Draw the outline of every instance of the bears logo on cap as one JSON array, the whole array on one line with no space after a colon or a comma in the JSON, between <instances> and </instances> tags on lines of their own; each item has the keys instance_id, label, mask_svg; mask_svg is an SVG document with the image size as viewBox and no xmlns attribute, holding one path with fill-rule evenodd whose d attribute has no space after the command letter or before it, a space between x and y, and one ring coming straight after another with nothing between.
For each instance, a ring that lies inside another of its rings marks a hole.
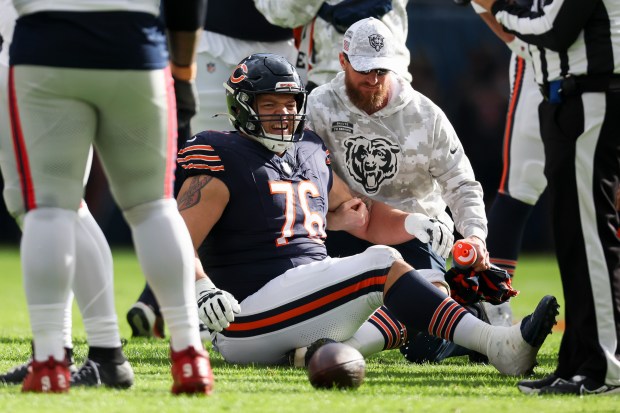
<instances>
[{"instance_id":1,"label":"bears logo on cap","mask_svg":"<svg viewBox=\"0 0 620 413\"><path fill-rule=\"evenodd\" d=\"M369 39L370 46L372 47L378 52L383 48L384 44L384 38L382 35L378 34L373 34L368 37Z\"/></svg>"}]
</instances>

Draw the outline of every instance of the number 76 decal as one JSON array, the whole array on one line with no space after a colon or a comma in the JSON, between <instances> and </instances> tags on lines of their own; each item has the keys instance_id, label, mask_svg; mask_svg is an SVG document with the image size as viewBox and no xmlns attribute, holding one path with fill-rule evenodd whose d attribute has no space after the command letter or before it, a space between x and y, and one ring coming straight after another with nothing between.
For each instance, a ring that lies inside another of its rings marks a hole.
<instances>
[{"instance_id":1,"label":"number 76 decal","mask_svg":"<svg viewBox=\"0 0 620 413\"><path fill-rule=\"evenodd\" d=\"M288 238L292 237L294 233L293 229L295 224L296 216L296 207L295 196L298 197L300 206L304 214L304 221L303 225L307 232L309 238L319 241L326 236L324 229L324 219L320 212L310 211L308 203L308 196L313 197L321 196L315 184L310 181L302 181L297 184L297 194L295 193L293 183L284 181L270 181L269 183L271 194L285 194L285 209L284 211L285 221L282 228L281 236L276 239L276 246L282 246L288 244Z\"/></svg>"}]
</instances>

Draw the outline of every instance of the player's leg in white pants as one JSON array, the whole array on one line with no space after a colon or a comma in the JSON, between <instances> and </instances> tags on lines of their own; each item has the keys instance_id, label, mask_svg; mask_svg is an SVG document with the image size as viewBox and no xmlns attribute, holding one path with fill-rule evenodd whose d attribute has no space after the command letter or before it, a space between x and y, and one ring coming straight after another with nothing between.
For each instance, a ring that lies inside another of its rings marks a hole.
<instances>
[{"instance_id":1,"label":"player's leg in white pants","mask_svg":"<svg viewBox=\"0 0 620 413\"><path fill-rule=\"evenodd\" d=\"M131 228L137 255L146 278L161 306L162 314L170 332L172 351L183 350L189 346L199 349L203 347L199 335L197 307L195 303L195 266L193 248L188 230L177 209L176 202L172 197L176 150L176 128L172 80L168 70L149 71L124 71L117 73L98 71L101 89L94 99L100 108L101 120L94 145L106 170L111 191ZM115 85L113 94L107 92L108 82ZM118 93L119 84L126 89L128 93ZM141 131L137 137L135 130Z\"/></svg>"},{"instance_id":2,"label":"player's leg in white pants","mask_svg":"<svg viewBox=\"0 0 620 413\"><path fill-rule=\"evenodd\" d=\"M88 308L94 314L106 315L116 317L114 307L112 284L112 266L110 249L100 229L84 203L78 212L78 224L76 228L76 272L81 275L74 279L73 289L77 292L78 300L89 304ZM15 218L19 226L23 228L24 215L25 210L20 185L20 180L14 155L13 143L10 134L0 134L0 169L2 173L4 184L4 200L9 210ZM90 324L87 315L83 314L89 345L101 345L105 343L116 346L120 346L120 337L117 324L104 329L102 325ZM10 130L9 112L6 85L8 81L8 67L0 66L0 89L2 93L0 97L0 130ZM63 322L63 340L65 348L72 348L72 316L73 294L69 294L65 306ZM85 169L84 184L85 186L91 163L92 155L92 150ZM91 335L99 335L100 338L91 339Z\"/></svg>"},{"instance_id":3,"label":"player's leg in white pants","mask_svg":"<svg viewBox=\"0 0 620 413\"><path fill-rule=\"evenodd\" d=\"M538 117L538 106L542 100L542 96L535 81L532 64L513 54L510 63L511 95L506 121L503 148L503 169L498 193L489 211L489 231L487 242L491 263L504 269L512 276L516 269L526 223L538 200L546 187L547 182L544 173L544 150L541 138ZM492 323L500 325L510 325L512 321L512 313L509 302L496 306L482 303Z\"/></svg>"},{"instance_id":4,"label":"player's leg in white pants","mask_svg":"<svg viewBox=\"0 0 620 413\"><path fill-rule=\"evenodd\" d=\"M401 255L391 247L375 246L356 256L341 258L331 258L294 268L274 279L240 303L241 311L229 328L215 335L214 344L227 361L238 363L280 364L288 362L285 354L291 350L307 346L321 338L343 341L350 339L374 311L382 304L383 284L378 278L387 274L393 263ZM331 296L340 296L345 298L334 300L324 299Z\"/></svg>"},{"instance_id":5,"label":"player's leg in white pants","mask_svg":"<svg viewBox=\"0 0 620 413\"><path fill-rule=\"evenodd\" d=\"M215 335L214 344L227 361L238 363L282 364L288 361L287 352L306 346L322 337L342 342L350 338L376 309L383 304L409 328L429 333L488 356L491 363L502 373L514 375L523 374L534 366L538 349L554 324L557 302L551 297L538 306L536 317L531 317L526 324L509 327L494 327L478 319L434 286L403 261L395 249L384 246L373 246L361 254L344 258L327 258L322 261L296 267L275 278L240 303L241 312L227 329Z\"/></svg>"},{"instance_id":6,"label":"player's leg in white pants","mask_svg":"<svg viewBox=\"0 0 620 413\"><path fill-rule=\"evenodd\" d=\"M112 252L103 234L84 202L78 211L78 221L76 231L76 276L73 283L73 288L83 320L89 347L116 348L121 347L120 335L114 301Z\"/></svg>"},{"instance_id":7,"label":"player's leg in white pants","mask_svg":"<svg viewBox=\"0 0 620 413\"><path fill-rule=\"evenodd\" d=\"M19 173L19 188L24 214L23 235L21 243L21 254L24 283L31 321L33 335L35 359L43 361L52 356L58 360L64 359L62 327L75 269L75 255L77 212L83 193L83 179L93 135L96 128L95 115L93 108L80 99L73 99L65 97L66 75L61 69L36 66L15 66L9 74L10 111L12 127L12 140L16 169Z\"/></svg>"},{"instance_id":8,"label":"player's leg in white pants","mask_svg":"<svg viewBox=\"0 0 620 413\"><path fill-rule=\"evenodd\" d=\"M81 308L89 346L120 347L120 337L114 308L112 262L111 253L105 237L84 203L82 203L78 212L76 231L76 252L75 265L78 276L74 278L73 290ZM7 208L22 229L25 210L11 136L7 97L5 92L0 98L0 117L0 152L0 168L2 172L4 184L3 194ZM63 340L65 348L72 348L72 306L74 294L70 293L65 304L63 323ZM86 185L92 158L92 150L90 153L83 182ZM0 79L4 79L4 86L8 76L8 68L0 67ZM99 317L114 322L101 323L97 321Z\"/></svg>"}]
</instances>

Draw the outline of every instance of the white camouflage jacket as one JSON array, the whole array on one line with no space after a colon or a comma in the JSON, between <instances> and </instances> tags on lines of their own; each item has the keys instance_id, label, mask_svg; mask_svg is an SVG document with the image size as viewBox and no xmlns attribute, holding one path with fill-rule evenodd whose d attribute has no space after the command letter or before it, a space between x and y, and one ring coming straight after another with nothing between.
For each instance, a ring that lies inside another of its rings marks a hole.
<instances>
[{"instance_id":1,"label":"white camouflage jacket","mask_svg":"<svg viewBox=\"0 0 620 413\"><path fill-rule=\"evenodd\" d=\"M308 99L309 128L323 138L331 153L334 170L354 191L407 212L419 212L452 224L444 209L448 205L459 233L465 237L474 235L484 240L487 233L487 222L483 200L483 192L480 183L476 181L472 167L452 126L443 111L429 99L413 89L407 81L391 73L393 93L387 106L370 116L353 105L345 92L344 72L340 72L331 82L313 90Z\"/></svg>"},{"instance_id":2,"label":"white camouflage jacket","mask_svg":"<svg viewBox=\"0 0 620 413\"><path fill-rule=\"evenodd\" d=\"M313 33L314 52L311 67L307 74L307 80L320 85L327 83L341 70L338 58L338 54L342 47L343 34L338 33L331 24L319 17L315 17L324 0L254 0L255 6L266 18L270 23L283 27L295 28L303 26L306 33ZM410 59L410 53L406 46L408 27L407 6L408 0L392 0L393 9L380 19L390 28L399 46L397 52L402 62L401 66L400 75L411 81L411 76L408 70ZM307 68L300 66L303 59L297 58L297 68L302 76ZM303 40L299 50L303 53L308 53L307 47L308 43ZM331 5L339 3L343 0L326 0Z\"/></svg>"}]
</instances>

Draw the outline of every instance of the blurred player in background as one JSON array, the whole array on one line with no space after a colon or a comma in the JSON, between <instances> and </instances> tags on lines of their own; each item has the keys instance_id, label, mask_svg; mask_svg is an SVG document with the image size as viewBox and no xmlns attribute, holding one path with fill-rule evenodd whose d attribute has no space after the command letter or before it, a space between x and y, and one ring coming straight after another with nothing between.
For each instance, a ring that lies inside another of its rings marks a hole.
<instances>
[{"instance_id":1,"label":"blurred player in background","mask_svg":"<svg viewBox=\"0 0 620 413\"><path fill-rule=\"evenodd\" d=\"M295 61L297 70L307 83L306 87L309 93L315 87L331 81L341 69L337 53L342 44L343 36L348 27L357 21L369 17L374 17L383 21L394 34L397 41L396 51L400 61L397 72L409 82L413 80L408 70L410 55L406 42L408 31L407 0L308 0L304 1L292 0L254 0L256 6L267 18L272 23L284 27L297 28L298 57Z\"/></svg>"},{"instance_id":2,"label":"blurred player in background","mask_svg":"<svg viewBox=\"0 0 620 413\"><path fill-rule=\"evenodd\" d=\"M384 304L410 329L427 331L489 356L491 363L503 374L523 374L533 367L537 350L553 325L557 305L553 297L547 296L539 305L534 316L511 328L491 326L475 318L406 263L395 249L379 244L353 257L329 258L323 243L327 220L359 215L363 223L351 232L362 238L379 243L383 241L397 243L414 238L407 228L408 214L378 202L368 211L362 201L352 197L347 186L332 172L329 152L317 134L304 128L305 91L295 68L282 57L270 54L255 54L241 61L225 85L229 112L237 131L226 133L207 131L197 134L179 153L178 161L188 174L178 197L179 208L192 236L197 259L196 289L200 317L216 333L212 343L228 362L239 363L281 364L289 362L289 353L324 338L344 342L358 348L359 342L350 339L378 307ZM328 218L327 213L342 208L341 213ZM366 355L373 353L367 349L359 350Z\"/></svg>"},{"instance_id":3,"label":"blurred player in background","mask_svg":"<svg viewBox=\"0 0 620 413\"><path fill-rule=\"evenodd\" d=\"M543 98L535 81L531 58L527 50L527 44L504 30L492 15L475 3L470 3L482 19L500 39L506 43L512 52L510 63L510 87L511 93L505 127L503 149L503 170L497 195L489 211L489 233L487 239L487 247L491 254L490 259L491 263L505 269L512 277L516 269L524 231L529 216L546 187L546 179L544 175L544 149L540 134L538 115L538 107ZM485 304L485 309L493 324L512 325L512 313L509 302L496 306ZM532 0L521 0L516 2L524 7L531 8Z\"/></svg>"},{"instance_id":4,"label":"blurred player in background","mask_svg":"<svg viewBox=\"0 0 620 413\"><path fill-rule=\"evenodd\" d=\"M21 390L36 392L67 392L70 380L63 344L62 324L71 285L76 269L76 228L83 189L83 180L91 146L96 149L107 176L112 193L130 226L142 269L162 304L162 311L171 331L172 393L209 393L214 385L207 353L203 349L198 332L198 320L194 303L193 262L191 240L172 198L176 128L175 99L171 75L186 82L195 76L195 51L205 7L204 1L164 2L170 54L166 52L166 36L159 19L159 1L144 0L125 5L68 1L60 5L53 2L18 0L13 3L19 15L10 48L9 103L13 142L20 179L24 218L21 254L25 288L33 335L33 361Z\"/></svg>"},{"instance_id":5,"label":"blurred player in background","mask_svg":"<svg viewBox=\"0 0 620 413\"><path fill-rule=\"evenodd\" d=\"M122 351L117 318L114 305L112 257L111 251L101 230L90 213L85 203L81 202L78 212L75 230L76 236L76 251L75 272L80 275L75 277L72 285L84 322L89 349L87 359L79 372L73 363L72 322L72 312L73 294L69 294L65 307L62 327L64 348L70 365L72 386L94 386L103 385L120 388L130 387L133 383L133 372ZM8 61L8 53L17 14L10 1L0 0L0 31L3 41L0 57L0 135L0 163L4 184L4 198L8 209L14 216L21 228L23 224L23 214L24 210L20 187L20 178L15 160L9 116L7 83L9 70ZM21 384L28 373L30 361L0 375L0 382L11 384ZM90 170L90 161L85 169Z\"/></svg>"},{"instance_id":6,"label":"blurred player in background","mask_svg":"<svg viewBox=\"0 0 620 413\"><path fill-rule=\"evenodd\" d=\"M230 121L226 115L227 109L225 102L221 97L222 84L226 81L240 60L249 55L258 52L272 52L283 56L292 63L296 55L292 29L284 28L270 24L256 8L253 0L230 0L225 2L221 1L208 1L204 26L197 52L197 70L195 83L200 104L199 110L191 116L191 127L187 126L179 130L179 148L193 134L206 130L226 131L232 128ZM147 284L136 302L127 312L127 319L134 337L165 337L165 328L159 306L151 289ZM175 187L175 196L182 181L181 176L177 172Z\"/></svg>"}]
</instances>

